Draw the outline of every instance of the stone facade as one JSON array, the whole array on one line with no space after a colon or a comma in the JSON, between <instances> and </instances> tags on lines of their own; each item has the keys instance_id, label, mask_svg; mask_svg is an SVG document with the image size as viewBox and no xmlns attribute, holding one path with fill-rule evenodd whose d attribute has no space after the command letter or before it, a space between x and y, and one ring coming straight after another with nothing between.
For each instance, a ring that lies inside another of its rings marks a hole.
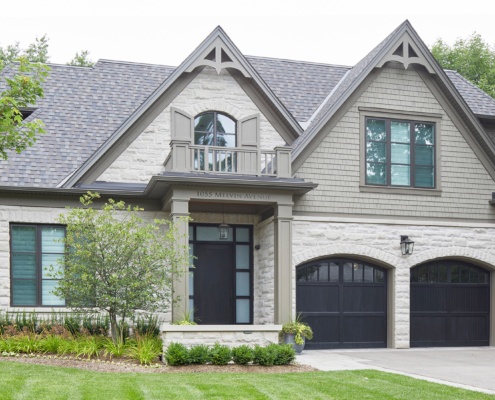
<instances>
[{"instance_id":1,"label":"stone facade","mask_svg":"<svg viewBox=\"0 0 495 400\"><path fill-rule=\"evenodd\" d=\"M391 276L393 291L388 293L388 300L393 312L388 314L389 332L389 347L402 348L409 348L409 317L410 269L419 264L436 259L447 258L462 259L495 272L495 250L491 249L492 238L495 233L495 227L489 224L449 224L437 225L423 221L417 221L414 225L409 222L388 221L364 223L356 219L345 222L336 222L329 218L296 217L293 223L293 270L300 264L314 259L341 256L363 259L389 270L389 280ZM415 239L414 255L402 256L399 244L401 235L406 234Z\"/></svg>"},{"instance_id":2,"label":"stone facade","mask_svg":"<svg viewBox=\"0 0 495 400\"><path fill-rule=\"evenodd\" d=\"M260 149L270 150L286 144L280 135L268 121L258 108L226 70L218 74L212 68L206 67L166 108L114 162L97 180L113 182L148 182L151 177L164 171L164 162L170 152L171 128L171 106L183 111L193 116L211 110L223 112L238 120L254 114L260 114Z\"/></svg>"}]
</instances>

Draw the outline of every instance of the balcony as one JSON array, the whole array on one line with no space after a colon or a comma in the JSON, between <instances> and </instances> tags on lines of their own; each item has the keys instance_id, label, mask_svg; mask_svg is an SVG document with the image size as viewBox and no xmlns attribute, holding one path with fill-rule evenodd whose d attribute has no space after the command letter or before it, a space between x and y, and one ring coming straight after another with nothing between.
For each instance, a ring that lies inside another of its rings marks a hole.
<instances>
[{"instance_id":1,"label":"balcony","mask_svg":"<svg viewBox=\"0 0 495 400\"><path fill-rule=\"evenodd\" d=\"M262 176L282 178L291 178L291 147L277 147L272 150L264 150L254 147L240 147L232 148L213 146L192 145L189 141L177 140L172 140L171 145L171 151L164 163L166 171L173 172L224 174L241 175Z\"/></svg>"}]
</instances>

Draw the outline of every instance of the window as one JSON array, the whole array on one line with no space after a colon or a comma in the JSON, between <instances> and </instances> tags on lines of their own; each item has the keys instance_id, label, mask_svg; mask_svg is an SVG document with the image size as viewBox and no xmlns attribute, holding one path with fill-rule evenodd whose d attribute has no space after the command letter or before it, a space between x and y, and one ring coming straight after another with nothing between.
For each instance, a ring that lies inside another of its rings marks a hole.
<instances>
[{"instance_id":1,"label":"window","mask_svg":"<svg viewBox=\"0 0 495 400\"><path fill-rule=\"evenodd\" d=\"M236 147L236 122L231 118L224 114L217 112L206 112L195 117L195 125L194 136L195 144L202 145L225 147Z\"/></svg>"},{"instance_id":2,"label":"window","mask_svg":"<svg viewBox=\"0 0 495 400\"><path fill-rule=\"evenodd\" d=\"M64 255L64 244L62 240L66 234L64 226L46 225L11 224L11 306L65 306L65 300L56 296L51 292L56 286L58 281L51 277L51 268L59 268L58 260Z\"/></svg>"},{"instance_id":3,"label":"window","mask_svg":"<svg viewBox=\"0 0 495 400\"><path fill-rule=\"evenodd\" d=\"M365 153L366 158L365 169L365 183L368 185L425 188L435 188L435 148L436 124L431 122L411 121L396 119L366 117L365 128L365 138L366 142Z\"/></svg>"}]
</instances>

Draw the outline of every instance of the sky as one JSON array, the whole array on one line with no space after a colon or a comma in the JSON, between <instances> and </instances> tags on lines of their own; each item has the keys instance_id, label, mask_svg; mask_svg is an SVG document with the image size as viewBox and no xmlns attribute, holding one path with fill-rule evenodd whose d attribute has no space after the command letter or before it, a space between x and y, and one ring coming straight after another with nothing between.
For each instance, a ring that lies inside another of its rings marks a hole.
<instances>
[{"instance_id":1,"label":"sky","mask_svg":"<svg viewBox=\"0 0 495 400\"><path fill-rule=\"evenodd\" d=\"M25 48L36 38L46 34L49 39L50 62L67 63L80 50L89 50L91 60L106 59L177 66L186 58L217 25L221 25L243 54L343 65L354 65L407 18L424 41L429 46L439 38L452 45L457 38L467 38L474 32L481 34L485 41L495 45L495 1L491 0L427 0L405 1L367 0L243 0L81 0L3 0L0 9L0 47L18 42Z\"/></svg>"}]
</instances>

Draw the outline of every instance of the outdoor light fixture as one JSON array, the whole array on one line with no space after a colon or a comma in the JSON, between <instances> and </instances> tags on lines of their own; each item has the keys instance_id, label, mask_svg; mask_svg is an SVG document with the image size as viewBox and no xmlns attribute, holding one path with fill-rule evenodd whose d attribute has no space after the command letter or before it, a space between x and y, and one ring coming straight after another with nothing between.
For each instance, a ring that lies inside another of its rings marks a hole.
<instances>
[{"instance_id":1,"label":"outdoor light fixture","mask_svg":"<svg viewBox=\"0 0 495 400\"><path fill-rule=\"evenodd\" d=\"M217 227L220 241L221 240L228 240L229 233L230 227L227 223L226 225L224 222Z\"/></svg>"},{"instance_id":2,"label":"outdoor light fixture","mask_svg":"<svg viewBox=\"0 0 495 400\"><path fill-rule=\"evenodd\" d=\"M230 227L229 225L225 223L224 219L225 215L224 211L223 214L222 222L217 228L218 230L219 240L228 240Z\"/></svg>"},{"instance_id":3,"label":"outdoor light fixture","mask_svg":"<svg viewBox=\"0 0 495 400\"><path fill-rule=\"evenodd\" d=\"M400 245L401 247L402 255L410 255L413 253L414 245L414 241L413 241L406 235L402 235L400 236L401 240Z\"/></svg>"}]
</instances>

